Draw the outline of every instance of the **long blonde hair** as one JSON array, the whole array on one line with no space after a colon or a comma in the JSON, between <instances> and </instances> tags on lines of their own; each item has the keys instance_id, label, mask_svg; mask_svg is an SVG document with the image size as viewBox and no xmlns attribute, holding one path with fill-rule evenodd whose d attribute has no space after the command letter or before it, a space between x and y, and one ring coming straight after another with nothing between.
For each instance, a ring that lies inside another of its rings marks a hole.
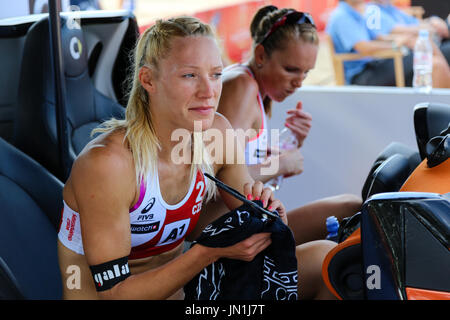
<instances>
[{"instance_id":1,"label":"long blonde hair","mask_svg":"<svg viewBox=\"0 0 450 320\"><path fill-rule=\"evenodd\" d=\"M201 36L209 36L214 38L214 34L210 26L193 17L178 17L165 20L159 20L151 27L145 30L140 37L133 53L133 62L134 70L131 77L128 81L130 87L124 120L111 119L102 123L101 127L94 129L92 133L103 132L110 132L120 129L126 130L124 138L128 143L132 153L136 175L136 181L138 185L143 182L149 173L157 174L157 156L161 146L154 129L153 118L149 107L150 103L150 98L147 92L141 84L139 78L139 71L144 66L150 66L158 71L159 61L167 55L171 48L171 42L174 37ZM194 133L192 139L192 157L190 179L194 179L198 169L214 175L213 165L209 155L206 151L201 135ZM215 194L216 188L214 183L206 183L206 201L210 200Z\"/></svg>"}]
</instances>

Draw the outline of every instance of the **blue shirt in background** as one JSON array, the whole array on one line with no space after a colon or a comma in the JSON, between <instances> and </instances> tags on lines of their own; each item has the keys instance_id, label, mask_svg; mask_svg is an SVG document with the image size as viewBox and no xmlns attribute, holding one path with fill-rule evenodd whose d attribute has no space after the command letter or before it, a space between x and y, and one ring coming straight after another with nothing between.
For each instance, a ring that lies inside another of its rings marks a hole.
<instances>
[{"instance_id":1,"label":"blue shirt in background","mask_svg":"<svg viewBox=\"0 0 450 320\"><path fill-rule=\"evenodd\" d=\"M357 43L361 41L370 41L376 39L376 35L372 30L368 28L365 17L345 2L341 1L331 15L326 27L326 31L332 39L334 44L336 53L356 53L354 46ZM354 76L362 71L367 63L373 60L373 58L366 58L360 60L344 62L344 71L347 84L350 84L353 77Z\"/></svg>"},{"instance_id":2,"label":"blue shirt in background","mask_svg":"<svg viewBox=\"0 0 450 320\"><path fill-rule=\"evenodd\" d=\"M379 9L379 23L377 23L377 27L371 30L377 35L385 35L390 33L395 26L402 25L406 26L411 25L419 25L419 20L412 16L405 13L401 10L394 6L389 4L385 5L372 3L367 6L368 10L366 10L366 19L368 14L373 14L373 10L369 10L371 6Z\"/></svg>"}]
</instances>

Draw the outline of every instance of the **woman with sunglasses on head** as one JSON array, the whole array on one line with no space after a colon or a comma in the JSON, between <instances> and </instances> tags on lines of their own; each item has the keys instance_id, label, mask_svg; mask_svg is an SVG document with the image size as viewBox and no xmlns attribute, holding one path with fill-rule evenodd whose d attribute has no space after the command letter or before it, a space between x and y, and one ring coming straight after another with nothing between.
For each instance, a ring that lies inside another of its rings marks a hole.
<instances>
[{"instance_id":1,"label":"woman with sunglasses on head","mask_svg":"<svg viewBox=\"0 0 450 320\"><path fill-rule=\"evenodd\" d=\"M257 233L231 246L220 248L212 248L196 244L184 253L183 241L193 230L200 216L210 212L200 212L203 203L209 200L216 192L215 185L205 178L206 173L216 177L234 189L260 199L270 211L277 210L283 222L287 223L284 207L261 182L254 182L245 164L223 158L215 162L199 134L214 129L225 137L224 144L216 145L214 150L228 145L226 131L233 129L228 121L216 111L222 87L221 75L222 67L221 55L211 28L197 19L188 16L158 21L141 35L134 52L134 67L125 120L111 119L94 131L101 133L86 146L75 161L63 191L64 205L58 237L58 254L63 287L63 298L69 299L183 299L183 286L211 263L221 258L249 261L271 244L271 233ZM306 297L313 298L331 297L322 280L306 268L299 271L306 280L299 283ZM219 190L221 196L230 210L238 208L243 202ZM321 259L311 259L308 265L314 264L314 271L321 266ZM183 147L180 156L180 143Z\"/></svg>"},{"instance_id":2,"label":"woman with sunglasses on head","mask_svg":"<svg viewBox=\"0 0 450 320\"><path fill-rule=\"evenodd\" d=\"M229 66L223 71L223 89L218 110L222 114L229 120L234 129L253 129L254 135L249 137L246 146L246 161L253 179L267 182L278 175L291 176L300 174L303 170L303 159L300 149L311 127L312 116L301 109L301 101L297 104L296 108L288 111L285 126L290 129L297 138L298 147L265 157L271 152L267 140L267 118L271 113L271 100L281 102L299 88L310 70L314 68L318 50L318 35L312 18L309 14L290 9L278 9L273 6L265 6L256 13L250 27L253 44L253 54L248 62ZM326 237L326 217L335 215L339 220L357 213L361 206L361 198L350 194L344 194L318 200L287 212L289 225L294 234L297 245ZM279 161L278 171L271 174L261 174L261 168L272 167L270 161Z\"/></svg>"}]
</instances>

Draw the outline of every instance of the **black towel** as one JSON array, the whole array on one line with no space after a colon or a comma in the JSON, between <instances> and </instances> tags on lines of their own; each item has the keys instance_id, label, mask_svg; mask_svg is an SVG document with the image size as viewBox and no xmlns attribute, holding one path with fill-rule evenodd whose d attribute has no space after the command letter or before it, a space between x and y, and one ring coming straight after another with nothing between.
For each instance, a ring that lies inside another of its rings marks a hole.
<instances>
[{"instance_id":1,"label":"black towel","mask_svg":"<svg viewBox=\"0 0 450 320\"><path fill-rule=\"evenodd\" d=\"M298 276L297 269L297 261L295 253L295 242L291 230L278 218L274 220L263 217L259 211L248 205L244 205L219 218L206 227L200 236L192 245L199 244L210 247L227 247L239 242L257 233L270 232L272 241L271 245L259 254L250 262L222 258L205 268L184 287L186 300L296 300Z\"/></svg>"}]
</instances>

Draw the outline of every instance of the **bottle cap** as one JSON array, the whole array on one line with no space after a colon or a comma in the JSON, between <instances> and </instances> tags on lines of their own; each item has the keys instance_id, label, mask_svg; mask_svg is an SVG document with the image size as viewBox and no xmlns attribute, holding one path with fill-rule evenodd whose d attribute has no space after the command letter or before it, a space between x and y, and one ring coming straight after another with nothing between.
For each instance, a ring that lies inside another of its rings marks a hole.
<instances>
[{"instance_id":1,"label":"bottle cap","mask_svg":"<svg viewBox=\"0 0 450 320\"><path fill-rule=\"evenodd\" d=\"M331 216L326 219L326 227L328 232L331 233L335 233L338 231L339 227L339 223L338 219L334 216Z\"/></svg>"}]
</instances>

